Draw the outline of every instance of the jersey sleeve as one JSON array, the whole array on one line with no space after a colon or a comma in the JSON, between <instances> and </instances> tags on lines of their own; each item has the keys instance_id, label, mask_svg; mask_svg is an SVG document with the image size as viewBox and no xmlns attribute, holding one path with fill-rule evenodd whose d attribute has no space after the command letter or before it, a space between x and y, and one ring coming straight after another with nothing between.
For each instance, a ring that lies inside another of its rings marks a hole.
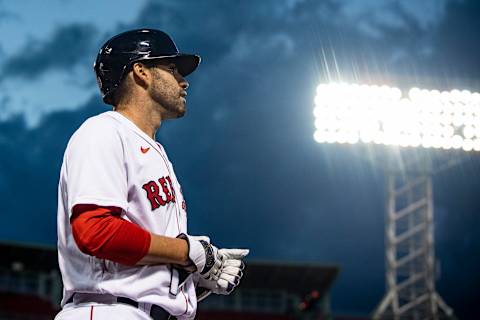
<instances>
[{"instance_id":1,"label":"jersey sleeve","mask_svg":"<svg viewBox=\"0 0 480 320\"><path fill-rule=\"evenodd\" d=\"M128 193L126 165L125 161L124 146L119 129L113 124L107 121L89 120L72 137L67 148L66 161L66 173L69 215L71 218L73 206L80 204L92 204L100 206L112 206L126 210Z\"/></svg>"}]
</instances>

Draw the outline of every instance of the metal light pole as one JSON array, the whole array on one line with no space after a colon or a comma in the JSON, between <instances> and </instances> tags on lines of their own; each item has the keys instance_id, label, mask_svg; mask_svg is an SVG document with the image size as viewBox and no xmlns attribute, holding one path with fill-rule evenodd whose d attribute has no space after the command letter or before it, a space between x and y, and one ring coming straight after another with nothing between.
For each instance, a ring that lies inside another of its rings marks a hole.
<instances>
[{"instance_id":1,"label":"metal light pole","mask_svg":"<svg viewBox=\"0 0 480 320\"><path fill-rule=\"evenodd\" d=\"M454 317L453 311L443 300L435 290L435 264L433 218L434 211L432 181L434 171L432 163L427 158L419 163L414 163L412 167L408 166L401 171L392 166L387 174L387 208L385 245L387 293L372 315L374 319L450 319Z\"/></svg>"}]
</instances>

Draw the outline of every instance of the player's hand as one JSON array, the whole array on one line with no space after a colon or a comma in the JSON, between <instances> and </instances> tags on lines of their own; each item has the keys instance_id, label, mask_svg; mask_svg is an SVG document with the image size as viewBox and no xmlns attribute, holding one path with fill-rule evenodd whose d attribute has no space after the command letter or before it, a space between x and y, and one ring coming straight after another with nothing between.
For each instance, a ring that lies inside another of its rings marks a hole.
<instances>
[{"instance_id":1,"label":"player's hand","mask_svg":"<svg viewBox=\"0 0 480 320\"><path fill-rule=\"evenodd\" d=\"M199 273L200 276L205 279L218 280L223 263L223 255L219 255L219 250L214 245L210 244L210 239L205 236L194 236L183 234L176 237L187 240L189 247L189 251L188 255L191 263L191 265L185 267L184 269L190 272L194 272Z\"/></svg>"},{"instance_id":2,"label":"player's hand","mask_svg":"<svg viewBox=\"0 0 480 320\"><path fill-rule=\"evenodd\" d=\"M234 291L234 289L238 286L243 275L243 270L245 266L242 260L250 251L246 249L220 249L218 254L222 255L222 259L223 263L218 279L207 279L200 277L198 281L198 286L201 287L206 288L213 293L227 295Z\"/></svg>"},{"instance_id":3,"label":"player's hand","mask_svg":"<svg viewBox=\"0 0 480 320\"><path fill-rule=\"evenodd\" d=\"M217 282L218 287L220 292L217 293L222 294L228 294L232 292L234 288L238 286L243 275L243 271L245 267L243 260L249 253L249 249L224 249L219 249L219 253L222 257L223 262L220 276Z\"/></svg>"},{"instance_id":4,"label":"player's hand","mask_svg":"<svg viewBox=\"0 0 480 320\"><path fill-rule=\"evenodd\" d=\"M249 254L249 249L228 249L224 248L219 250L219 253L223 255L226 261L227 260L233 259L240 260L241 260Z\"/></svg>"}]
</instances>

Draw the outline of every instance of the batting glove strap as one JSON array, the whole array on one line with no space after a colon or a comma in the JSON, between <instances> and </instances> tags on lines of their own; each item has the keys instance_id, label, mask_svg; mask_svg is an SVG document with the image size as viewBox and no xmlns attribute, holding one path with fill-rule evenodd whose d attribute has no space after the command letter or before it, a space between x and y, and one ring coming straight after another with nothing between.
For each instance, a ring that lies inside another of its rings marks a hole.
<instances>
[{"instance_id":1,"label":"batting glove strap","mask_svg":"<svg viewBox=\"0 0 480 320\"><path fill-rule=\"evenodd\" d=\"M215 264L215 253L213 248L210 244L203 240L199 241L203 248L205 253L205 264L203 268L200 273L202 276L209 272Z\"/></svg>"},{"instance_id":2,"label":"batting glove strap","mask_svg":"<svg viewBox=\"0 0 480 320\"><path fill-rule=\"evenodd\" d=\"M201 236L192 236L184 234L180 234L180 235L176 237L184 239L188 242L189 250L189 257L190 261L194 264L196 268L195 272L199 272L201 276L205 278L209 278L218 279L218 275L222 265L222 260L220 259L220 255L218 255L218 249L214 246L209 243L209 238Z\"/></svg>"}]
</instances>

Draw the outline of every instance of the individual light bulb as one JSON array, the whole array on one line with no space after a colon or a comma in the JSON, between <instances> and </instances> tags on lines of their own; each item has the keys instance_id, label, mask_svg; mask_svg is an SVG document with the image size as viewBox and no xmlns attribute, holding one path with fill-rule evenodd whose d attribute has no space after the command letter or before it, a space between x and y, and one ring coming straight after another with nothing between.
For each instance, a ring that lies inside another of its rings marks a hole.
<instances>
[{"instance_id":1,"label":"individual light bulb","mask_svg":"<svg viewBox=\"0 0 480 320\"><path fill-rule=\"evenodd\" d=\"M395 101L397 101L401 99L402 95L402 93L400 89L394 87L390 89L390 93L389 94L390 100Z\"/></svg>"},{"instance_id":2,"label":"individual light bulb","mask_svg":"<svg viewBox=\"0 0 480 320\"><path fill-rule=\"evenodd\" d=\"M461 97L462 97L460 90L456 89L455 89L450 92L450 100L456 103L461 101Z\"/></svg>"},{"instance_id":3,"label":"individual light bulb","mask_svg":"<svg viewBox=\"0 0 480 320\"><path fill-rule=\"evenodd\" d=\"M324 132L322 132L318 130L315 131L313 136L315 141L319 143L323 143L326 142L325 136Z\"/></svg>"},{"instance_id":4,"label":"individual light bulb","mask_svg":"<svg viewBox=\"0 0 480 320\"><path fill-rule=\"evenodd\" d=\"M480 151L480 139L476 138L478 139L473 140L473 149L476 151Z\"/></svg>"},{"instance_id":5,"label":"individual light bulb","mask_svg":"<svg viewBox=\"0 0 480 320\"><path fill-rule=\"evenodd\" d=\"M421 90L418 88L414 87L410 89L408 95L410 99L410 100L414 101L419 99L421 94Z\"/></svg>"},{"instance_id":6,"label":"individual light bulb","mask_svg":"<svg viewBox=\"0 0 480 320\"><path fill-rule=\"evenodd\" d=\"M336 141L336 134L332 132L327 132L329 133L326 133L325 137L325 141L328 143L335 143Z\"/></svg>"},{"instance_id":7,"label":"individual light bulb","mask_svg":"<svg viewBox=\"0 0 480 320\"><path fill-rule=\"evenodd\" d=\"M455 131L454 132L454 127L450 125L446 125L442 127L442 135L445 137L451 137L453 136Z\"/></svg>"},{"instance_id":8,"label":"individual light bulb","mask_svg":"<svg viewBox=\"0 0 480 320\"><path fill-rule=\"evenodd\" d=\"M454 135L452 138L452 146L454 149L458 149L462 147L463 143L463 141L462 137L458 135Z\"/></svg>"},{"instance_id":9,"label":"individual light bulb","mask_svg":"<svg viewBox=\"0 0 480 320\"><path fill-rule=\"evenodd\" d=\"M462 113L458 112L456 112L453 117L453 121L452 122L454 126L458 127L462 125L464 121L464 117Z\"/></svg>"},{"instance_id":10,"label":"individual light bulb","mask_svg":"<svg viewBox=\"0 0 480 320\"><path fill-rule=\"evenodd\" d=\"M472 95L470 91L468 90L462 90L459 95L460 99L464 104L468 104L471 100L471 95Z\"/></svg>"},{"instance_id":11,"label":"individual light bulb","mask_svg":"<svg viewBox=\"0 0 480 320\"><path fill-rule=\"evenodd\" d=\"M451 139L444 139L442 142L442 148L446 150L448 150L452 148L452 143Z\"/></svg>"},{"instance_id":12,"label":"individual light bulb","mask_svg":"<svg viewBox=\"0 0 480 320\"><path fill-rule=\"evenodd\" d=\"M451 96L450 92L446 91L442 91L440 95L440 99L443 104L449 104L451 101Z\"/></svg>"},{"instance_id":13,"label":"individual light bulb","mask_svg":"<svg viewBox=\"0 0 480 320\"><path fill-rule=\"evenodd\" d=\"M463 129L463 134L466 139L470 139L474 137L475 133L475 131L473 127L469 126L465 126Z\"/></svg>"},{"instance_id":14,"label":"individual light bulb","mask_svg":"<svg viewBox=\"0 0 480 320\"><path fill-rule=\"evenodd\" d=\"M473 141L470 139L465 139L463 142L462 147L464 151L471 151L473 149L474 145Z\"/></svg>"},{"instance_id":15,"label":"individual light bulb","mask_svg":"<svg viewBox=\"0 0 480 320\"><path fill-rule=\"evenodd\" d=\"M359 134L356 132L352 132L348 134L347 139L347 143L352 144L358 143L359 141Z\"/></svg>"}]
</instances>

